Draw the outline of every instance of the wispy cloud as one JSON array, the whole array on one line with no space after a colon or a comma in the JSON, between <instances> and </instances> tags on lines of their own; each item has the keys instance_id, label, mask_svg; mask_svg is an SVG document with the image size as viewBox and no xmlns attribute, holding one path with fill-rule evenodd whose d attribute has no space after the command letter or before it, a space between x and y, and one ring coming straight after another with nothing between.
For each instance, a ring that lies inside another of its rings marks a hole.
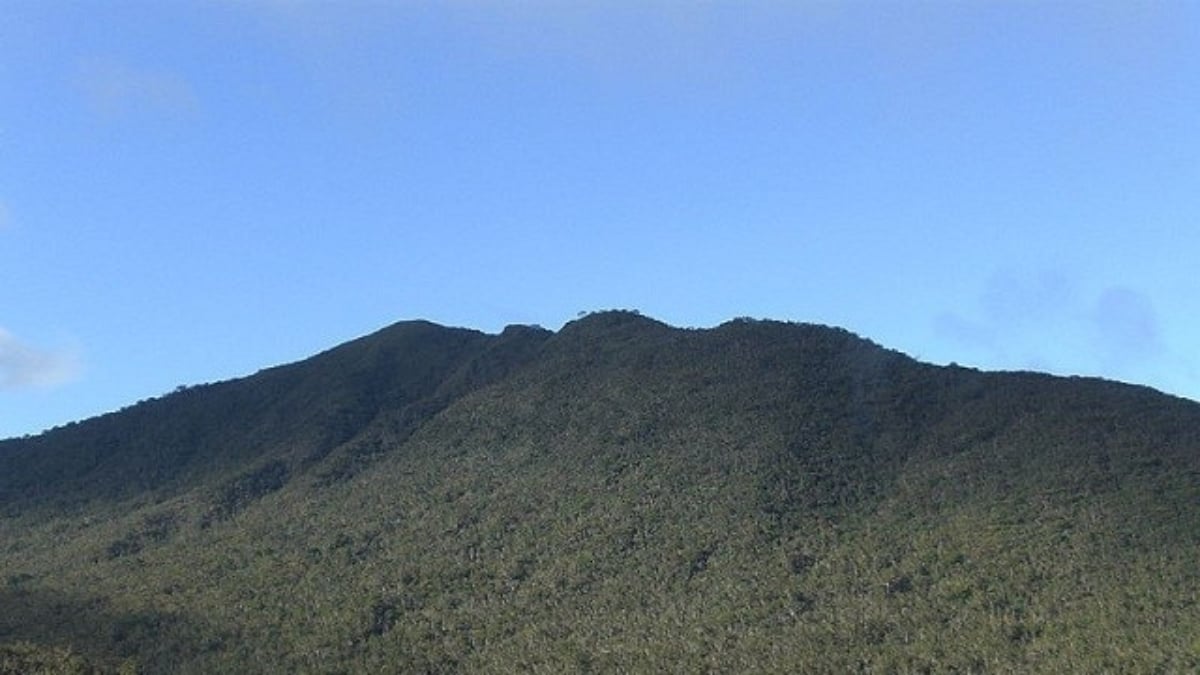
<instances>
[{"instance_id":1,"label":"wispy cloud","mask_svg":"<svg viewBox=\"0 0 1200 675\"><path fill-rule=\"evenodd\" d=\"M1150 298L1138 291L1123 287L1110 287L1103 292L1096 303L1089 318L1095 333L1102 357L1107 366L1120 369L1127 365L1143 361L1159 355L1163 350L1159 321Z\"/></svg>"},{"instance_id":2,"label":"wispy cloud","mask_svg":"<svg viewBox=\"0 0 1200 675\"><path fill-rule=\"evenodd\" d=\"M119 118L138 113L149 112L160 114L181 115L190 114L198 108L198 99L191 85L182 76L166 70L136 67L113 60L92 60L82 64L79 70L78 85L91 107L99 114L108 118Z\"/></svg>"},{"instance_id":3,"label":"wispy cloud","mask_svg":"<svg viewBox=\"0 0 1200 675\"><path fill-rule=\"evenodd\" d=\"M760 3L748 8L718 3L681 3L670 0L645 0L641 2L557 2L549 0L509 3L456 0L440 3L361 3L349 12L340 4L271 0L244 4L253 12L252 16L301 53L308 53L323 78L339 76L346 79L369 80L384 88L393 76L390 69L379 69L380 56L397 46L395 36L422 24L439 26L456 58L479 58L490 64L534 61L572 70L577 74L623 85L668 86L726 85L758 73L750 55L762 48L761 38L795 37L797 30L814 35L830 13L822 3Z\"/></svg>"},{"instance_id":4,"label":"wispy cloud","mask_svg":"<svg viewBox=\"0 0 1200 675\"><path fill-rule=\"evenodd\" d=\"M68 382L76 377L79 371L79 362L76 354L68 350L52 350L37 347L24 343L5 329L0 328L0 390L53 387Z\"/></svg>"},{"instance_id":5,"label":"wispy cloud","mask_svg":"<svg viewBox=\"0 0 1200 675\"><path fill-rule=\"evenodd\" d=\"M981 366L1006 368L1029 368L1124 378L1155 370L1158 362L1170 358L1151 297L1137 289L1116 285L1103 288L1097 293L1085 293L1067 276L1051 272L1028 274L1002 272L993 275L978 297L977 308L968 312L944 312L935 318L934 329L940 337L973 355Z\"/></svg>"}]
</instances>

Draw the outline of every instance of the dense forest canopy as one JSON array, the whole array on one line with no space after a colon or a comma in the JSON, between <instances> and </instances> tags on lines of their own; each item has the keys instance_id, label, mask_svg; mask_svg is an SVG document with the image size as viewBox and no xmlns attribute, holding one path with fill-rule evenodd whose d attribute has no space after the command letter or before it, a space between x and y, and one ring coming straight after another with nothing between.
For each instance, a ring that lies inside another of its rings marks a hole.
<instances>
[{"instance_id":1,"label":"dense forest canopy","mask_svg":"<svg viewBox=\"0 0 1200 675\"><path fill-rule=\"evenodd\" d=\"M236 380L185 388L113 413L0 446L0 672L565 672L755 670L782 672L1185 671L1200 668L1200 405L1147 389L1102 380L931 366L834 327L742 319L704 330L675 328L633 312L598 312L555 331L515 325L496 335L416 321L400 323L306 359Z\"/></svg>"}]
</instances>

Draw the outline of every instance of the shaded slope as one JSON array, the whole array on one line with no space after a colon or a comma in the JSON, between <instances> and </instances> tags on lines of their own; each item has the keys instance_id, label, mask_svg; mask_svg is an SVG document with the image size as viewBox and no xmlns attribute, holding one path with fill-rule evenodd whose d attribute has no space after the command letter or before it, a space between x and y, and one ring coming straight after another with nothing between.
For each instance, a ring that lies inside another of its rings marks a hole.
<instances>
[{"instance_id":1,"label":"shaded slope","mask_svg":"<svg viewBox=\"0 0 1200 675\"><path fill-rule=\"evenodd\" d=\"M190 488L207 479L234 474L256 464L272 463L286 471L312 464L360 432L383 413L403 416L412 427L459 395L516 366L549 332L514 328L500 337L416 321L400 323L295 364L268 369L246 378L182 389L111 414L63 427L32 438L0 442L0 503L10 507L45 500L60 503L128 497L151 491L167 493ZM496 353L512 362L494 365Z\"/></svg>"},{"instance_id":2,"label":"shaded slope","mask_svg":"<svg viewBox=\"0 0 1200 675\"><path fill-rule=\"evenodd\" d=\"M679 330L631 313L601 313L569 324L555 335L523 328L482 339L422 389L420 414L386 406L328 453L283 454L293 478L223 519L206 520L189 493L103 521L69 516L0 520L0 571L27 593L89 595L124 615L185 613L209 640L162 631L138 650L102 634L72 637L70 647L101 659L131 654L153 672L260 671L267 662L282 672L694 672L708 670L794 672L1019 672L1188 671L1200 667L1200 573L1200 406L1148 390L1101 381L932 367L835 328L738 320L710 330Z\"/></svg>"}]
</instances>

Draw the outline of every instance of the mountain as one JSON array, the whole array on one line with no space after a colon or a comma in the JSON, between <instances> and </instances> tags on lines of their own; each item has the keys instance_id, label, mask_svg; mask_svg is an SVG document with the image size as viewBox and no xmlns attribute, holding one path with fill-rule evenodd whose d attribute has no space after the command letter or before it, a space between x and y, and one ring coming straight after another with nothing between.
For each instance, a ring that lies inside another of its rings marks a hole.
<instances>
[{"instance_id":1,"label":"mountain","mask_svg":"<svg viewBox=\"0 0 1200 675\"><path fill-rule=\"evenodd\" d=\"M632 312L600 312L552 331L515 325L496 335L420 322L403 322L304 360L237 380L188 388L34 437L0 442L0 673L13 672L621 672L1188 672L1200 664L1200 405L1140 387L1099 380L930 366L837 328L740 319L706 330L674 328Z\"/></svg>"}]
</instances>

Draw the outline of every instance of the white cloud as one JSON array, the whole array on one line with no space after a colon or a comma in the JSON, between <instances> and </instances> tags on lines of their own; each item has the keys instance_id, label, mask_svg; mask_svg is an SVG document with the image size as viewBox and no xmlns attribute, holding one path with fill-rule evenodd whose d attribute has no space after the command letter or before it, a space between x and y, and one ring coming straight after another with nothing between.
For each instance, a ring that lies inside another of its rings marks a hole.
<instances>
[{"instance_id":1,"label":"white cloud","mask_svg":"<svg viewBox=\"0 0 1200 675\"><path fill-rule=\"evenodd\" d=\"M75 378L80 370L77 356L69 350L49 350L26 344L4 329L0 327L0 390L53 387L67 382Z\"/></svg>"},{"instance_id":2,"label":"white cloud","mask_svg":"<svg viewBox=\"0 0 1200 675\"><path fill-rule=\"evenodd\" d=\"M191 85L181 76L165 70L140 68L109 60L86 61L80 68L78 83L81 90L94 110L106 118L118 118L141 112L149 112L172 115L181 115L194 112L198 106L198 99Z\"/></svg>"}]
</instances>

